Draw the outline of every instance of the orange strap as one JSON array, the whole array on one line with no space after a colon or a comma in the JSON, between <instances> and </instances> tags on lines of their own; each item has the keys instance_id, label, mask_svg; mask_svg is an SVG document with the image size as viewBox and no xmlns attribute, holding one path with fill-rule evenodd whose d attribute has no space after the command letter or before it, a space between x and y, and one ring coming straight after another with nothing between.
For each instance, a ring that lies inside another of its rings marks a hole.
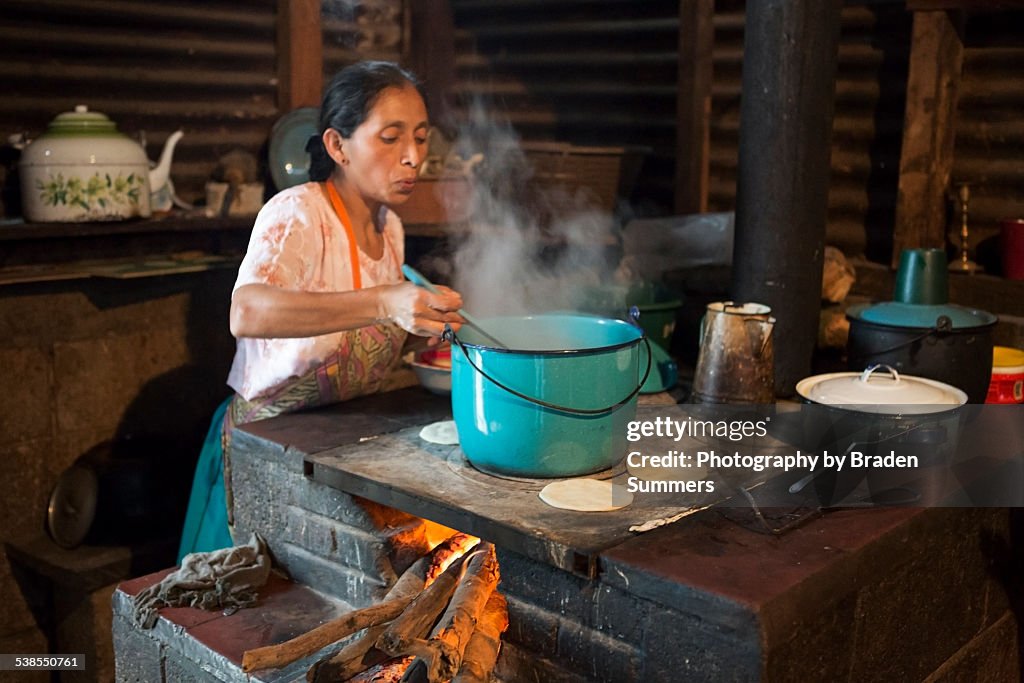
<instances>
[{"instance_id":1,"label":"orange strap","mask_svg":"<svg viewBox=\"0 0 1024 683\"><path fill-rule=\"evenodd\" d=\"M328 197L346 232L349 244L350 258L352 270L353 288L356 290L361 289L361 273L359 257L359 249L349 216L345 207L333 183L329 180L325 182L327 190Z\"/></svg>"}]
</instances>

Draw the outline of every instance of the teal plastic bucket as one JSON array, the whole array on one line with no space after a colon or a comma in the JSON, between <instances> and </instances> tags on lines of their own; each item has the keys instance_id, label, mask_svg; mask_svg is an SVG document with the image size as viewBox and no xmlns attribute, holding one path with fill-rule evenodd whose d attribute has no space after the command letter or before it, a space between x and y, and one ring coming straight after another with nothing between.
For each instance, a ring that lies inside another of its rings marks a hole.
<instances>
[{"instance_id":1,"label":"teal plastic bucket","mask_svg":"<svg viewBox=\"0 0 1024 683\"><path fill-rule=\"evenodd\" d=\"M642 330L626 322L595 316L571 314L549 314L533 316L481 319L479 325L510 348L496 348L480 334L466 325L452 339L452 408L462 450L471 464L484 472L532 478L570 477L601 471L618 463L627 453L627 423L635 419L637 395L650 370L650 350Z\"/></svg>"}]
</instances>

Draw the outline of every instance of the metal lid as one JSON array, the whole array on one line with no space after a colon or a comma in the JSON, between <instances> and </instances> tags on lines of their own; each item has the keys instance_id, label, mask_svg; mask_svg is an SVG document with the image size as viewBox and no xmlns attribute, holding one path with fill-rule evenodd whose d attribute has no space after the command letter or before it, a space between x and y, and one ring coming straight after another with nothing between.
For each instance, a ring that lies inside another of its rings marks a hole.
<instances>
[{"instance_id":1,"label":"metal lid","mask_svg":"<svg viewBox=\"0 0 1024 683\"><path fill-rule=\"evenodd\" d=\"M831 373L809 377L802 380L796 386L797 393L806 400L826 405L842 407L855 407L863 412L892 413L921 413L942 412L967 403L967 395L956 387L929 379L899 374L894 368L886 365L873 365L861 373L851 372Z\"/></svg>"},{"instance_id":2,"label":"metal lid","mask_svg":"<svg viewBox=\"0 0 1024 683\"><path fill-rule=\"evenodd\" d=\"M47 513L47 529L54 542L62 548L69 549L77 547L85 538L94 520L98 496L98 481L95 473L92 469L76 464L64 471L60 476L50 498Z\"/></svg>"},{"instance_id":3,"label":"metal lid","mask_svg":"<svg viewBox=\"0 0 1024 683\"><path fill-rule=\"evenodd\" d=\"M875 304L863 304L850 307L847 311L848 317L882 325L928 329L935 327L941 329L947 326L944 319L948 319L950 329L970 328L994 324L997 320L996 316L985 311L963 307L953 304L927 305L910 304L892 301Z\"/></svg>"}]
</instances>

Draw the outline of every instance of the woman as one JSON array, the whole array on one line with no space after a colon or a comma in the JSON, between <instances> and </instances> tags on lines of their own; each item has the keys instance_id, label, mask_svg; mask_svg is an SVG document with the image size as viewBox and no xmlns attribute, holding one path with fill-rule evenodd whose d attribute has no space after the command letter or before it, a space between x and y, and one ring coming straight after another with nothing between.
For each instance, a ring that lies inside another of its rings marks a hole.
<instances>
[{"instance_id":1,"label":"woman","mask_svg":"<svg viewBox=\"0 0 1024 683\"><path fill-rule=\"evenodd\" d=\"M217 410L198 463L179 555L229 546L231 516L230 464L225 454L234 426L300 409L342 401L377 391L398 360L407 334L439 338L447 323L458 329L461 296L442 286L436 295L403 280L400 270L404 255L404 236L399 218L388 208L408 200L426 152L428 124L424 98L413 75L390 62L362 62L343 69L327 87L320 112L319 134L306 146L311 155L310 182L278 193L260 211L233 291L229 321L238 346L227 383L237 392Z\"/></svg>"}]
</instances>

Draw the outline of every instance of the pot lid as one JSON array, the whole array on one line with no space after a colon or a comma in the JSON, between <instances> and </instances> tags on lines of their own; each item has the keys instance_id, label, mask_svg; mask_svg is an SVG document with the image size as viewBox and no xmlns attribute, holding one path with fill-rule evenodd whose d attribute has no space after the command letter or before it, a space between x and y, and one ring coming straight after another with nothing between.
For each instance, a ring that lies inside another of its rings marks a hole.
<instances>
[{"instance_id":1,"label":"pot lid","mask_svg":"<svg viewBox=\"0 0 1024 683\"><path fill-rule=\"evenodd\" d=\"M90 111L86 105L77 105L73 111L59 114L48 125L45 136L101 136L120 135L114 122L103 113Z\"/></svg>"},{"instance_id":2,"label":"pot lid","mask_svg":"<svg viewBox=\"0 0 1024 683\"><path fill-rule=\"evenodd\" d=\"M61 474L54 489L51 494L47 511L47 529L54 542L62 548L71 549L80 545L88 533L94 520L98 497L98 480L94 470L76 463Z\"/></svg>"},{"instance_id":3,"label":"pot lid","mask_svg":"<svg viewBox=\"0 0 1024 683\"><path fill-rule=\"evenodd\" d=\"M941 412L967 403L966 393L955 387L929 379L899 374L894 368L886 365L874 365L861 372L842 372L819 375L803 379L796 386L797 393L804 398L816 403L840 407L855 406L866 412L893 413L922 413Z\"/></svg>"},{"instance_id":4,"label":"pot lid","mask_svg":"<svg viewBox=\"0 0 1024 683\"><path fill-rule=\"evenodd\" d=\"M862 304L850 307L846 313L848 317L872 323L899 327L928 328L937 327L944 330L945 322L942 318L948 318L950 328L955 329L970 328L994 324L997 320L996 316L988 312L952 304L925 305L913 304L891 301L875 304Z\"/></svg>"}]
</instances>

